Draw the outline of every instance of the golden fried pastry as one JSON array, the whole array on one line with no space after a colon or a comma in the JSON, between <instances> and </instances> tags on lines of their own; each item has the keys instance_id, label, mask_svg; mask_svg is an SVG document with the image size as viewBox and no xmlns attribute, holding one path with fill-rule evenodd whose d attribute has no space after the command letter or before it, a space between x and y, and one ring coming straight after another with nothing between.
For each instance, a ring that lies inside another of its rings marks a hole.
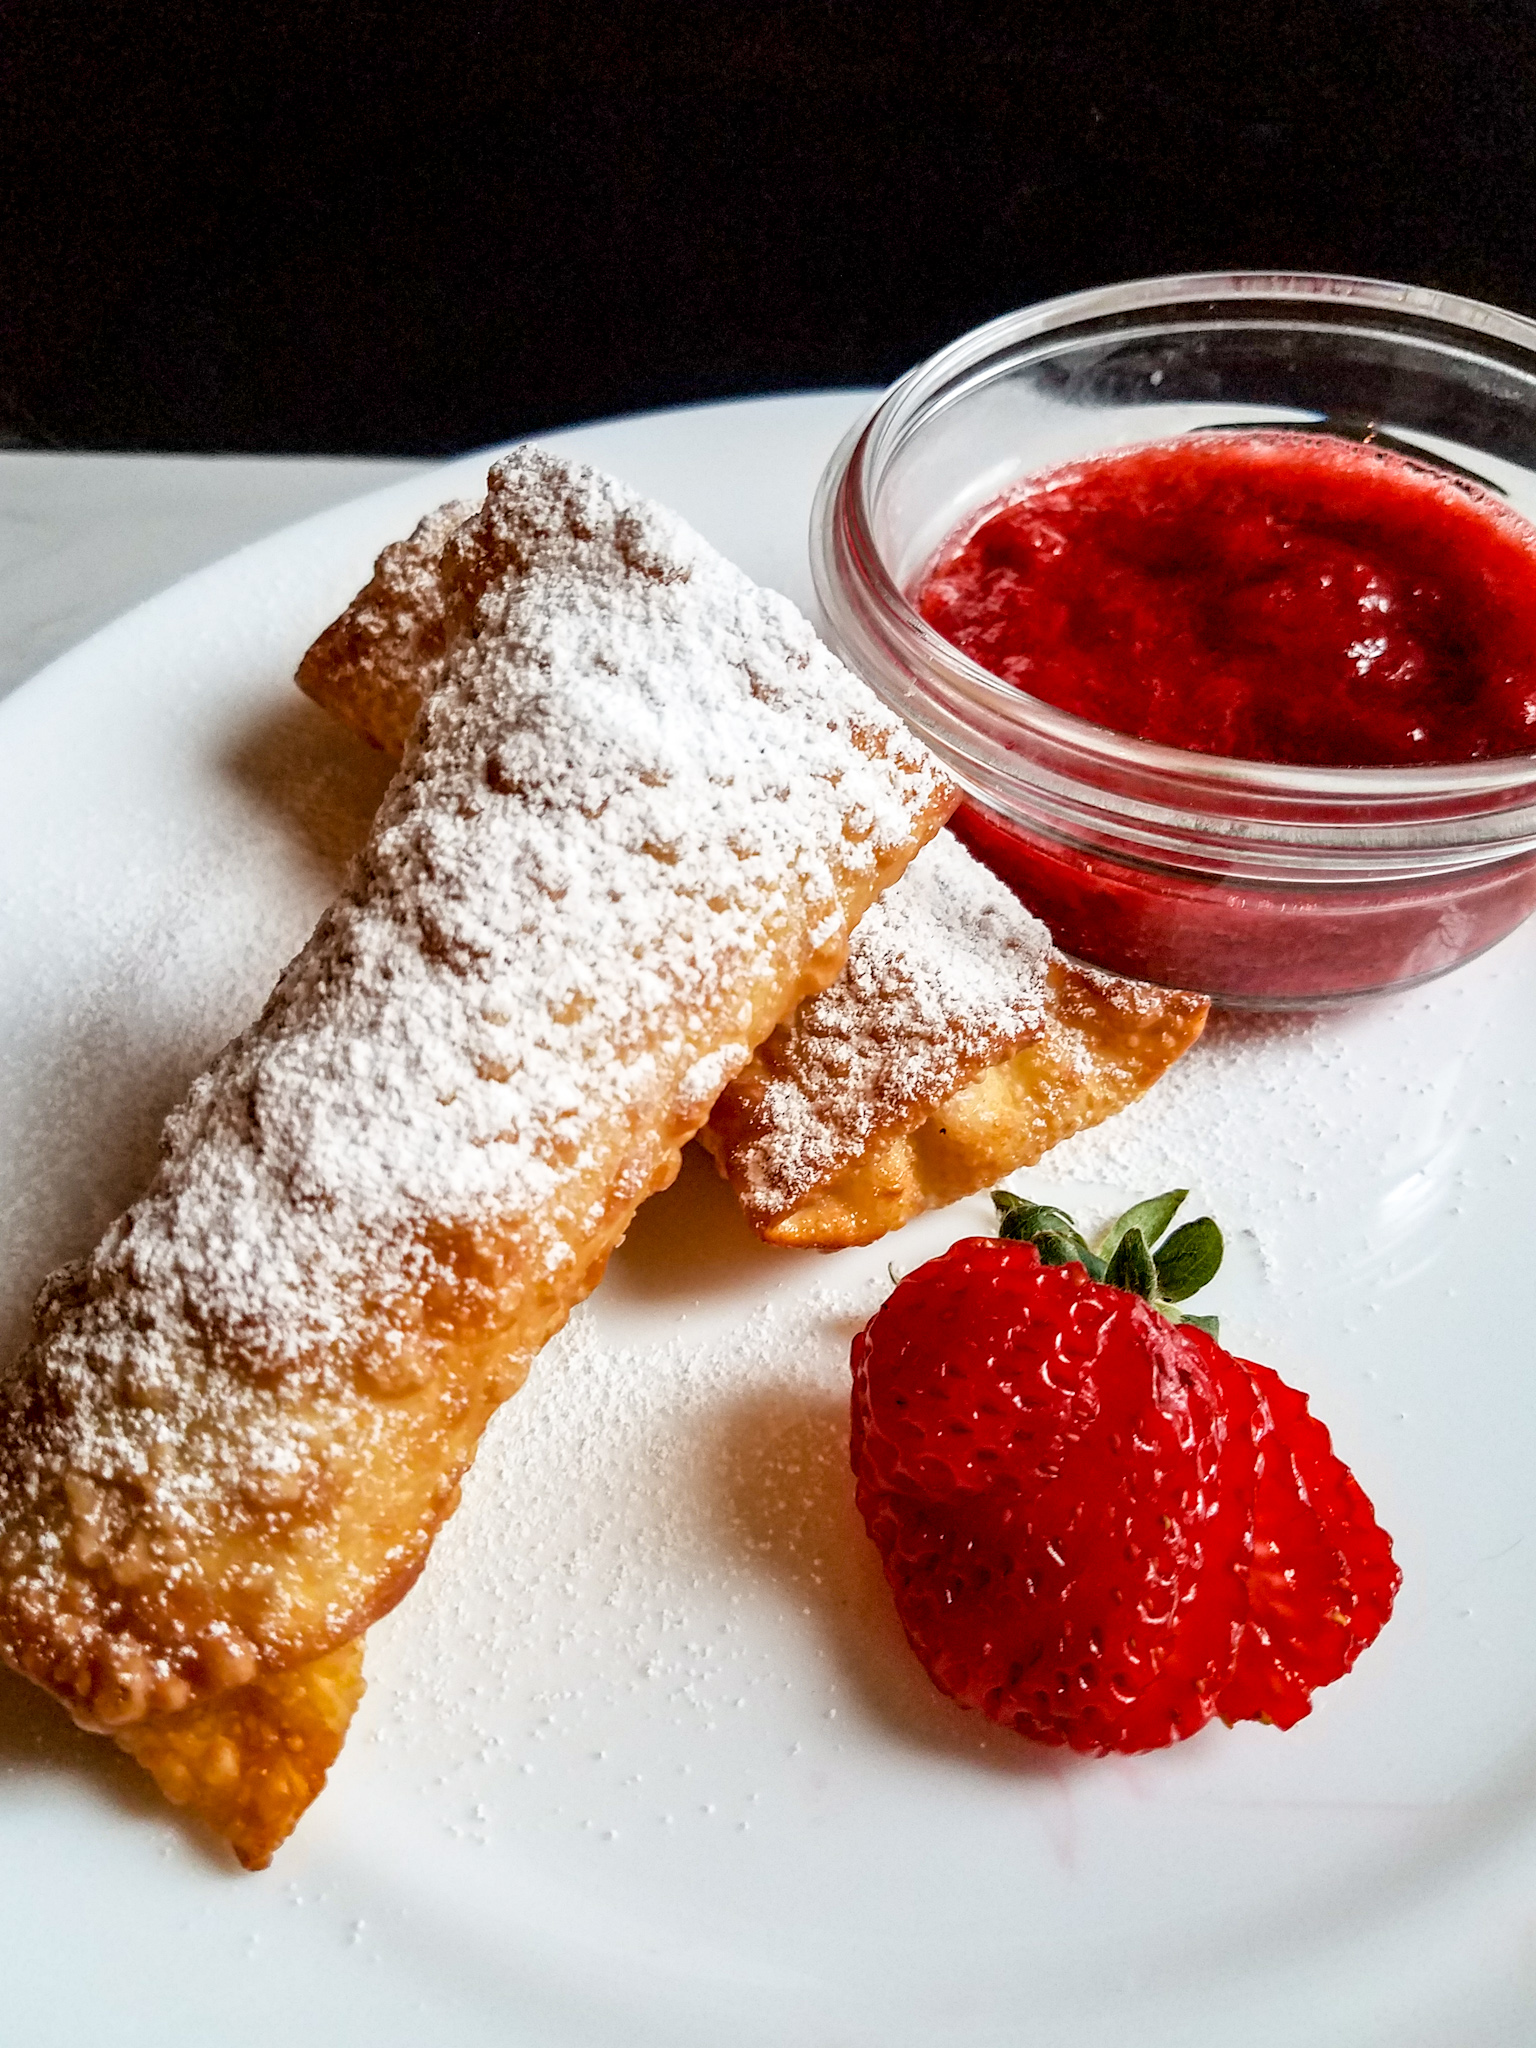
<instances>
[{"instance_id":1,"label":"golden fried pastry","mask_svg":"<svg viewBox=\"0 0 1536 2048\"><path fill-rule=\"evenodd\" d=\"M666 1185L719 1092L783 1015L842 970L849 930L947 815L955 796L927 753L826 650L785 600L759 590L672 517L591 472L525 449L495 468L486 501L443 552L447 661L350 881L251 1028L230 1044L167 1122L157 1178L90 1255L45 1286L31 1345L0 1390L0 1655L61 1698L82 1725L112 1734L260 1864L314 1793L357 1696L356 1642L415 1582L493 1411L600 1273L644 1196Z\"/></svg>"},{"instance_id":2,"label":"golden fried pastry","mask_svg":"<svg viewBox=\"0 0 1536 2048\"><path fill-rule=\"evenodd\" d=\"M830 1249L869 1242L927 1208L947 1204L1038 1160L1051 1145L1116 1113L1148 1088L1200 1034L1209 1006L1204 998L1132 982L1073 965L1054 952L1047 929L946 831L857 927L843 976L784 1021L723 1093L702 1136L758 1233L772 1243Z\"/></svg>"},{"instance_id":3,"label":"golden fried pastry","mask_svg":"<svg viewBox=\"0 0 1536 2048\"><path fill-rule=\"evenodd\" d=\"M758 1232L770 1242L832 1248L871 1241L924 1209L956 1200L1035 1160L1060 1140L1117 1112L1146 1090L1198 1036L1208 1010L1206 999L1079 969L1053 954L1047 929L946 833L859 926L842 980L777 1031L721 1100L702 1136ZM441 558L466 507L450 503L379 557L373 579L308 652L298 674L301 687L371 744L397 753L441 674L445 603Z\"/></svg>"},{"instance_id":4,"label":"golden fried pastry","mask_svg":"<svg viewBox=\"0 0 1536 2048\"><path fill-rule=\"evenodd\" d=\"M179 1714L150 1716L117 1732L116 1743L148 1770L170 1803L188 1808L228 1840L246 1868L264 1868L324 1785L328 1771L339 1753L363 1689L363 1639L359 1637L291 1670L263 1676Z\"/></svg>"},{"instance_id":5,"label":"golden fried pastry","mask_svg":"<svg viewBox=\"0 0 1536 2048\"><path fill-rule=\"evenodd\" d=\"M341 719L369 744L398 759L403 752L424 696L441 680L447 653L447 604L441 557L451 536L478 508L468 501L450 501L424 517L406 540L386 546L377 559L371 581L305 654L295 677L301 689Z\"/></svg>"}]
</instances>

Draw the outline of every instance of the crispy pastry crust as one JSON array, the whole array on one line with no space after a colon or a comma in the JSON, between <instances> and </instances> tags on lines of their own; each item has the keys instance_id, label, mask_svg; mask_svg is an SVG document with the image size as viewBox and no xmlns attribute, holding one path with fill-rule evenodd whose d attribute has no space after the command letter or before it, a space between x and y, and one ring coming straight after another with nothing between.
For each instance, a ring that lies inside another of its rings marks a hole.
<instances>
[{"instance_id":1,"label":"crispy pastry crust","mask_svg":"<svg viewBox=\"0 0 1536 2048\"><path fill-rule=\"evenodd\" d=\"M522 1383L530 1359L595 1283L640 1201L666 1183L723 1085L785 1012L839 973L851 927L943 821L955 797L928 756L825 651L788 604L758 590L676 521L593 474L524 450L494 470L485 506L455 532L442 561L450 659L348 889L283 977L259 1022L230 1045L168 1123L157 1181L89 1258L44 1288L33 1343L0 1391L0 1655L61 1698L83 1725L111 1732L260 1863L317 1787L345 1727L356 1667L333 1662L415 1582L493 1409ZM271 1733L295 1767L274 1772Z\"/></svg>"},{"instance_id":2,"label":"crispy pastry crust","mask_svg":"<svg viewBox=\"0 0 1536 2048\"><path fill-rule=\"evenodd\" d=\"M295 677L301 689L344 722L368 744L397 759L403 754L425 694L441 679L447 655L448 625L442 558L451 535L479 509L469 501L451 501L425 516L407 539L387 546L378 557L369 583L306 652Z\"/></svg>"},{"instance_id":3,"label":"crispy pastry crust","mask_svg":"<svg viewBox=\"0 0 1536 2048\"><path fill-rule=\"evenodd\" d=\"M764 1047L719 1103L703 1140L740 1194L753 1196L753 1224L769 1243L828 1250L870 1242L930 1207L943 1206L1033 1164L1060 1141L1115 1114L1147 1090L1200 1035L1209 1007L1204 997L1152 988L1074 965L1058 955L1048 965L1042 1030L976 1071L939 1103L909 1102L906 1118L872 1135L858 1155L797 1199L763 1200L761 1187L751 1185L751 1156L773 1111L767 1087L778 1035Z\"/></svg>"},{"instance_id":4,"label":"crispy pastry crust","mask_svg":"<svg viewBox=\"0 0 1536 2048\"><path fill-rule=\"evenodd\" d=\"M261 1677L217 1699L175 1715L147 1719L118 1732L117 1744L147 1769L169 1802L187 1809L228 1840L245 1869L263 1869L324 1785L363 1691L363 1645L360 1638L290 1672Z\"/></svg>"},{"instance_id":5,"label":"crispy pastry crust","mask_svg":"<svg viewBox=\"0 0 1536 2048\"><path fill-rule=\"evenodd\" d=\"M1206 999L1075 968L1050 952L1049 934L946 833L853 935L848 971L837 985L780 1026L721 1097L701 1136L758 1232L769 1242L829 1249L869 1242L927 1208L951 1202L1034 1162L1059 1141L1118 1112L1150 1087L1199 1035L1209 1009ZM299 681L312 697L372 745L396 752L441 674L446 593L442 562L463 505L445 506L379 557L373 579L306 655ZM796 1169L785 1173L778 1161L796 1150Z\"/></svg>"}]
</instances>

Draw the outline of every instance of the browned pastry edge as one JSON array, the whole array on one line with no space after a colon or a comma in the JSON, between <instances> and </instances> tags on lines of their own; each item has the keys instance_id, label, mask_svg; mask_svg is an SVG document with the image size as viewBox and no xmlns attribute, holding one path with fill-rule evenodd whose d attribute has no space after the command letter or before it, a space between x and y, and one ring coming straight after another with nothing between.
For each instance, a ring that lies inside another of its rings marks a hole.
<instances>
[{"instance_id":1,"label":"browned pastry edge","mask_svg":"<svg viewBox=\"0 0 1536 2048\"><path fill-rule=\"evenodd\" d=\"M363 1644L360 1637L290 1672L260 1678L208 1704L120 1731L116 1743L148 1771L167 1800L192 1812L229 1841L242 1865L249 1870L265 1868L324 1784L363 1692Z\"/></svg>"},{"instance_id":2,"label":"browned pastry edge","mask_svg":"<svg viewBox=\"0 0 1536 2048\"><path fill-rule=\"evenodd\" d=\"M1058 1142L1115 1114L1147 1090L1198 1038L1210 1009L1206 997L1134 983L1075 965L1058 955L1050 962L1044 1033L974 1074L940 1105L919 1105L911 1123L889 1127L872 1139L860 1157L802 1201L758 1221L759 1235L772 1244L830 1250L871 1242L929 1208L946 1205L1036 1162ZM734 1156L749 1142L761 1088L737 1082L700 1138L729 1180Z\"/></svg>"},{"instance_id":3,"label":"browned pastry edge","mask_svg":"<svg viewBox=\"0 0 1536 2048\"><path fill-rule=\"evenodd\" d=\"M477 508L470 501L451 501L426 515L406 539L386 546L377 557L371 580L305 652L295 677L298 685L311 699L344 722L369 745L398 760L405 748L425 693L442 671L450 633L442 557L448 538Z\"/></svg>"}]
</instances>

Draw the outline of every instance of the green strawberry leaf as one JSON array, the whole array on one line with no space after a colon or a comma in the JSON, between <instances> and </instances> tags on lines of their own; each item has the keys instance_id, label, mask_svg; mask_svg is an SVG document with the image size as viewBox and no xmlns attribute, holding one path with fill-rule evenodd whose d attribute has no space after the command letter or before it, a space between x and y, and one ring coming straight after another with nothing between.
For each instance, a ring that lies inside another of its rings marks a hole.
<instances>
[{"instance_id":1,"label":"green strawberry leaf","mask_svg":"<svg viewBox=\"0 0 1536 2048\"><path fill-rule=\"evenodd\" d=\"M1188 1189L1178 1189L1141 1201L1118 1217L1105 1234L1099 1249L1109 1259L1127 1232L1132 1229L1139 1230L1150 1248L1166 1230L1188 1194Z\"/></svg>"},{"instance_id":2,"label":"green strawberry leaf","mask_svg":"<svg viewBox=\"0 0 1536 2048\"><path fill-rule=\"evenodd\" d=\"M1080 1244L1085 1242L1073 1218L1059 1209L1041 1205L1034 1209L1031 1235L1038 1236L1042 1229L1063 1235Z\"/></svg>"},{"instance_id":3,"label":"green strawberry leaf","mask_svg":"<svg viewBox=\"0 0 1536 2048\"><path fill-rule=\"evenodd\" d=\"M1174 1302L1185 1300L1207 1284L1221 1266L1224 1250L1222 1235L1218 1226L1209 1216L1184 1224L1167 1239L1155 1256L1157 1289L1165 1299Z\"/></svg>"},{"instance_id":4,"label":"green strawberry leaf","mask_svg":"<svg viewBox=\"0 0 1536 2048\"><path fill-rule=\"evenodd\" d=\"M1205 1316L1189 1313L1181 1314L1180 1321L1184 1324L1192 1325L1201 1330L1215 1340L1219 1340L1219 1318L1212 1316Z\"/></svg>"},{"instance_id":5,"label":"green strawberry leaf","mask_svg":"<svg viewBox=\"0 0 1536 2048\"><path fill-rule=\"evenodd\" d=\"M1177 1188L1135 1204L1112 1222L1095 1247L1088 1244L1067 1212L1000 1189L992 1192L1000 1239L1033 1243L1046 1267L1079 1262L1095 1281L1107 1281L1145 1300L1174 1323L1189 1321L1215 1338L1219 1328L1217 1318L1181 1314L1176 1306L1207 1284L1221 1266L1224 1248L1221 1232L1211 1217L1198 1218L1167 1235L1158 1251L1153 1249L1186 1199L1189 1191Z\"/></svg>"},{"instance_id":6,"label":"green strawberry leaf","mask_svg":"<svg viewBox=\"0 0 1536 2048\"><path fill-rule=\"evenodd\" d=\"M1034 1203L1005 1192L994 1192L992 1198L1000 1216L999 1237L1030 1242L1043 1230L1053 1231L1069 1237L1078 1237L1074 1220L1060 1209Z\"/></svg>"},{"instance_id":7,"label":"green strawberry leaf","mask_svg":"<svg viewBox=\"0 0 1536 2048\"><path fill-rule=\"evenodd\" d=\"M1105 1277L1110 1284L1148 1300L1153 1293L1158 1275L1147 1241L1140 1228L1132 1224L1120 1237L1108 1262Z\"/></svg>"},{"instance_id":8,"label":"green strawberry leaf","mask_svg":"<svg viewBox=\"0 0 1536 2048\"><path fill-rule=\"evenodd\" d=\"M1036 1233L1032 1238L1044 1266L1055 1266L1075 1262L1084 1264L1092 1272L1093 1266L1100 1264L1076 1230L1062 1231L1045 1229Z\"/></svg>"}]
</instances>

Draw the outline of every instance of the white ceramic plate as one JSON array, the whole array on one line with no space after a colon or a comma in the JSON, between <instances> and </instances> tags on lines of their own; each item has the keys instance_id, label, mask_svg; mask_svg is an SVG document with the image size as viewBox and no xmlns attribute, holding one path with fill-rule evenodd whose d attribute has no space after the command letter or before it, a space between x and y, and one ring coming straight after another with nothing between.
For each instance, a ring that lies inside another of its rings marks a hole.
<instances>
[{"instance_id":1,"label":"white ceramic plate","mask_svg":"<svg viewBox=\"0 0 1536 2048\"><path fill-rule=\"evenodd\" d=\"M1033 1749L941 1700L907 1653L852 1506L845 1450L847 1341L901 1269L989 1222L982 1200L927 1219L873 1249L826 1258L763 1249L698 1163L644 1213L606 1282L501 1417L421 1586L369 1641L370 1689L331 1785L269 1874L247 1877L168 1811L134 1769L19 1682L0 1677L0 2032L13 2041L537 2044L537 2048L934 2048L932 2044L1456 2048L1536 2040L1536 1257L1535 928L1420 993L1319 1021L1223 1020L1152 1099L1058 1153L1026 1185L1092 1215L1185 1181L1228 1227L1233 1252L1212 1294L1230 1340L1307 1389L1396 1537L1405 1590L1386 1635L1294 1732L1216 1728L1174 1753L1092 1764ZM196 576L102 632L0 706L0 1355L14 1352L42 1272L86 1247L148 1176L159 1119L223 1039L249 1017L330 896L384 782L381 765L292 691L296 656L363 579L375 549L484 470L471 462L325 514ZM677 507L754 575L807 600L803 538L813 479L858 402L840 394L686 411L557 437Z\"/></svg>"}]
</instances>

